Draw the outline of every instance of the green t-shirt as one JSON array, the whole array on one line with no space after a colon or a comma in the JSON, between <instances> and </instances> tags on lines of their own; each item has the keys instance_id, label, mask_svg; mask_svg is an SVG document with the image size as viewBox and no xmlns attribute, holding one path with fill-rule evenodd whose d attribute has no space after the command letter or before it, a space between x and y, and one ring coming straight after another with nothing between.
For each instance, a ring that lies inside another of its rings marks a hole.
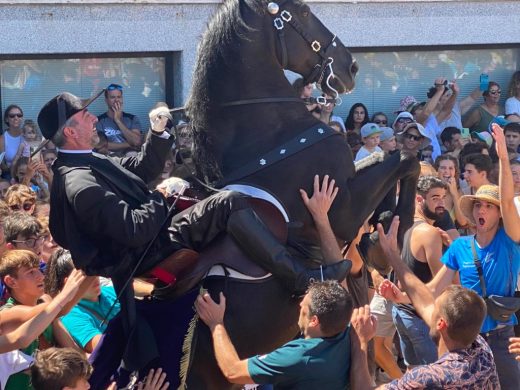
<instances>
[{"instance_id":1,"label":"green t-shirt","mask_svg":"<svg viewBox=\"0 0 520 390\"><path fill-rule=\"evenodd\" d=\"M294 340L267 355L257 356L248 359L248 372L256 384L273 384L275 390L289 389L294 390L313 390L317 389L338 390L345 390L348 385L350 362L350 342L347 330L332 338L315 338Z\"/></svg>"},{"instance_id":2,"label":"green t-shirt","mask_svg":"<svg viewBox=\"0 0 520 390\"><path fill-rule=\"evenodd\" d=\"M31 385L30 379L30 375L21 372L10 376L5 386L4 390L30 390L34 388ZM55 344L53 335L52 324L47 327L40 337L36 339L26 348L19 350L26 354L32 356L36 350L40 349L40 338L43 337L48 344L53 345ZM13 298L9 298L4 306L1 307L0 310L6 310L18 304Z\"/></svg>"}]
</instances>

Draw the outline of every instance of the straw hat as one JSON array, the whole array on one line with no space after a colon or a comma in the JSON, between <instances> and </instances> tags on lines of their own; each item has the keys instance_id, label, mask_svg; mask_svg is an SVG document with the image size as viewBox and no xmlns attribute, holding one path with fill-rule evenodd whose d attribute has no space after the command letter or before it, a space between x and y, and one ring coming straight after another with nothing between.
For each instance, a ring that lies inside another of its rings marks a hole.
<instances>
[{"instance_id":1,"label":"straw hat","mask_svg":"<svg viewBox=\"0 0 520 390\"><path fill-rule=\"evenodd\" d=\"M474 195L466 195L461 197L459 202L461 211L464 215L467 218L474 224L476 223L473 217L473 205L475 201L485 201L493 204L500 208L499 187L496 185L482 185L477 191Z\"/></svg>"}]
</instances>

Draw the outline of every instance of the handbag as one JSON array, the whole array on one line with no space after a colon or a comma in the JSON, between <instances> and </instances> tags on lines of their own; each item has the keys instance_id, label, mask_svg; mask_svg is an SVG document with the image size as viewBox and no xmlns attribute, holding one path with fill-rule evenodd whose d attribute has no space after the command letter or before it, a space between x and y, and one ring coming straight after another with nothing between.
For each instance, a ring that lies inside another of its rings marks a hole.
<instances>
[{"instance_id":1,"label":"handbag","mask_svg":"<svg viewBox=\"0 0 520 390\"><path fill-rule=\"evenodd\" d=\"M492 295L487 296L487 292L481 263L477 255L474 242L474 238L471 243L475 266L476 266L482 291L482 295L487 307L487 313L495 320L499 322L507 322L520 308L520 298L514 296L508 297L501 296L492 294ZM509 283L511 284L512 274Z\"/></svg>"}]
</instances>

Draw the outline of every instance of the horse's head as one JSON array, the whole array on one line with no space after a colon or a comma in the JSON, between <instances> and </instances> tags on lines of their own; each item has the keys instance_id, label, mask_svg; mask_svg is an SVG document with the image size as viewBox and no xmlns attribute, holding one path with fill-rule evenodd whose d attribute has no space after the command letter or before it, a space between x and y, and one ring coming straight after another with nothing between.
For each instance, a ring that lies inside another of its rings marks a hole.
<instances>
[{"instance_id":1,"label":"horse's head","mask_svg":"<svg viewBox=\"0 0 520 390\"><path fill-rule=\"evenodd\" d=\"M278 35L277 55L283 68L291 70L302 75L306 83L316 82L321 87L322 91L333 97L351 91L354 87L354 80L358 67L350 52L334 34L330 32L310 10L308 5L299 0L281 0L277 2L268 2L267 10L271 17L273 26Z\"/></svg>"}]
</instances>

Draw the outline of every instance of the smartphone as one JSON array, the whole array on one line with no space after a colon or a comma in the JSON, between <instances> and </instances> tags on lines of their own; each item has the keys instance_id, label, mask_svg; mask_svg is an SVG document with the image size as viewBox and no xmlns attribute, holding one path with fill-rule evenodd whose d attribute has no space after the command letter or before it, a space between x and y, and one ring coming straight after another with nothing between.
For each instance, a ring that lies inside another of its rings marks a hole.
<instances>
[{"instance_id":1,"label":"smartphone","mask_svg":"<svg viewBox=\"0 0 520 390\"><path fill-rule=\"evenodd\" d=\"M470 129L468 128L462 128L461 131L461 137L464 138L470 138Z\"/></svg>"},{"instance_id":2,"label":"smartphone","mask_svg":"<svg viewBox=\"0 0 520 390\"><path fill-rule=\"evenodd\" d=\"M480 91L487 91L489 86L489 75L484 73L480 75Z\"/></svg>"}]
</instances>

